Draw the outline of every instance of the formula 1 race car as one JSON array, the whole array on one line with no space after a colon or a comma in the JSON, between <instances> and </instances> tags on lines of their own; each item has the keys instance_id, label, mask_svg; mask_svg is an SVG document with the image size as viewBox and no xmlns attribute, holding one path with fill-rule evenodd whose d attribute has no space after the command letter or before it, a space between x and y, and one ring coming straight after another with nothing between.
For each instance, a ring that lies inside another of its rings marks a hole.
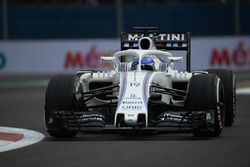
<instances>
[{"instance_id":1,"label":"formula 1 race car","mask_svg":"<svg viewBox=\"0 0 250 167\"><path fill-rule=\"evenodd\" d=\"M121 51L114 53L112 57L101 57L101 62L111 62L113 65L113 70L107 71L79 71L73 75L57 75L51 78L46 90L45 105L45 122L49 135L56 137L73 137L79 132L99 132L114 131L120 132L125 131L140 132L147 131L160 133L176 131L181 132L191 132L194 136L203 137L215 137L220 135L224 125L231 126L234 122L236 98L235 91L235 77L231 70L219 69L210 69L202 71L195 71L191 72L190 57L190 33L159 33L156 28L148 27L137 27L134 32L127 32L121 33ZM175 56L169 51L185 51L186 71L178 71L174 69L174 62L183 62L183 56Z\"/></svg>"}]
</instances>

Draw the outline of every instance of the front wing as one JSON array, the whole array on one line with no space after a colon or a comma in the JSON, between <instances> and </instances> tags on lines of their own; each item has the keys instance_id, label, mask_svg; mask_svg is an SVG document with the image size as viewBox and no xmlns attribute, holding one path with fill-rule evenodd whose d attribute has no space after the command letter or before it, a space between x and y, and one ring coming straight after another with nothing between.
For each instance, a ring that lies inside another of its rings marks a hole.
<instances>
[{"instance_id":1,"label":"front wing","mask_svg":"<svg viewBox=\"0 0 250 167\"><path fill-rule=\"evenodd\" d=\"M61 111L54 112L53 119L54 117L54 124L53 131L64 129L75 131L84 132L111 133L116 132L114 133L121 132L136 132L140 133L141 132L159 133L182 132L189 132L193 129L196 128L209 127L209 122L207 121L207 117L205 112L198 112L194 113L184 112L166 112L161 115L157 120L151 120L148 127L144 127L139 125L131 127L115 126L112 124L106 124L105 116L98 112L82 112Z\"/></svg>"}]
</instances>

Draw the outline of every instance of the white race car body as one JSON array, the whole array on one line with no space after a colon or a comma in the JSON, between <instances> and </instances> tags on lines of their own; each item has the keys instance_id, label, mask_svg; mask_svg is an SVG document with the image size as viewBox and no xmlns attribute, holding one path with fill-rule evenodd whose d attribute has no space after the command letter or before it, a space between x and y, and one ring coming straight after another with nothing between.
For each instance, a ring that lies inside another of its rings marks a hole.
<instances>
[{"instance_id":1,"label":"white race car body","mask_svg":"<svg viewBox=\"0 0 250 167\"><path fill-rule=\"evenodd\" d=\"M70 137L75 136L78 131L97 131L116 130L114 131L128 130L132 131L151 130L159 132L167 132L171 129L176 131L190 131L196 136L218 136L223 128L225 116L225 107L229 111L226 118L232 124L235 108L235 80L230 70L212 70L195 72L191 72L190 43L190 33L152 33L150 28L141 28L142 32L124 33L121 34L121 51L114 53L112 57L101 57L101 62L109 62L113 64L113 69L108 71L79 71L74 75L59 75L52 78L49 83L46 91L45 104L45 121L48 132L53 136L58 137ZM183 57L174 56L170 51L172 50L177 51L186 51L186 71L182 72L174 69L174 63L183 61ZM225 99L224 93L226 89L227 95ZM223 84L227 85L225 90L223 88Z\"/></svg>"},{"instance_id":2,"label":"white race car body","mask_svg":"<svg viewBox=\"0 0 250 167\"><path fill-rule=\"evenodd\" d=\"M134 126L136 125L138 121L139 115L144 115L146 121L145 124L148 128L148 99L150 96L150 91L151 85L158 85L164 88L173 88L173 82L175 83L179 82L187 84L193 73L184 72L180 72L173 69L174 62L178 61L182 61L182 57L174 57L171 53L167 52L161 51L154 49L149 50L129 49L130 50L121 51L114 53L113 57L102 57L101 60L104 61L108 61L113 62L114 70L106 72L97 72L95 73L83 71L79 71L77 75L81 75L80 80L81 85L83 85L83 91L90 91L89 83L94 83L105 82L114 84L119 82L119 89L112 94L118 97L117 103L118 102L115 113L114 121L114 125L117 125L117 115L124 115L124 121L127 125ZM149 71L141 69L141 64L143 57L153 56L155 64L155 68L158 71ZM184 105L184 99L178 100L173 99L171 95L162 94L162 101L167 104L173 104ZM125 56L129 57L133 56L139 58L137 69L131 70L131 62L121 62L120 58ZM92 98L94 99L88 101L87 105L99 105L111 102L110 101L96 98ZM165 57L166 62L161 61L159 57Z\"/></svg>"}]
</instances>

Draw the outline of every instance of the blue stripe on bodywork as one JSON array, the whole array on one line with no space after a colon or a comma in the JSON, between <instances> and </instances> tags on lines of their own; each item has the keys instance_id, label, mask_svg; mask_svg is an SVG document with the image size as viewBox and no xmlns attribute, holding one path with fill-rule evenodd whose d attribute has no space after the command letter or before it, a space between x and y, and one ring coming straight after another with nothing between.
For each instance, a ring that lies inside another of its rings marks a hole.
<instances>
[{"instance_id":1,"label":"blue stripe on bodywork","mask_svg":"<svg viewBox=\"0 0 250 167\"><path fill-rule=\"evenodd\" d=\"M121 78L122 80L120 86L120 93L118 101L118 107L117 107L118 109L120 105L124 98L125 93L127 85L127 74L128 73L124 72L119 73L122 75Z\"/></svg>"},{"instance_id":2,"label":"blue stripe on bodywork","mask_svg":"<svg viewBox=\"0 0 250 167\"><path fill-rule=\"evenodd\" d=\"M149 80L152 74L151 72L147 72L145 78L144 76L143 87L142 89L144 90L142 90L143 94L143 99L145 106L147 104L148 98L148 88Z\"/></svg>"}]
</instances>

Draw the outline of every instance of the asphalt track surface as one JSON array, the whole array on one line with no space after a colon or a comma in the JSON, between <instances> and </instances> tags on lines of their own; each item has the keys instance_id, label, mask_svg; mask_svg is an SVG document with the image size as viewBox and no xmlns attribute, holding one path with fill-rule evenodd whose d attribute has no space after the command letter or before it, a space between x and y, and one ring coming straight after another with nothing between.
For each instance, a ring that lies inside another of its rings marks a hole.
<instances>
[{"instance_id":1,"label":"asphalt track surface","mask_svg":"<svg viewBox=\"0 0 250 167\"><path fill-rule=\"evenodd\" d=\"M45 87L36 87L34 88L0 88L0 126L5 126L23 128L39 131L47 136L42 142L23 148L6 152L0 153L0 166L3 167L7 166L12 167L30 167L28 166L42 167L46 166L53 167L89 167L93 166L100 167L139 167L137 166L150 167L172 166L179 167L209 167L213 166L228 167L250 167L250 111L249 107L250 95L237 95L237 115L235 125L229 128L225 128L222 134L219 138L196 138L189 134L169 134L149 136L130 136L115 134L102 134L80 135L73 139L67 140L50 138L44 129L43 116L43 111Z\"/></svg>"}]
</instances>

